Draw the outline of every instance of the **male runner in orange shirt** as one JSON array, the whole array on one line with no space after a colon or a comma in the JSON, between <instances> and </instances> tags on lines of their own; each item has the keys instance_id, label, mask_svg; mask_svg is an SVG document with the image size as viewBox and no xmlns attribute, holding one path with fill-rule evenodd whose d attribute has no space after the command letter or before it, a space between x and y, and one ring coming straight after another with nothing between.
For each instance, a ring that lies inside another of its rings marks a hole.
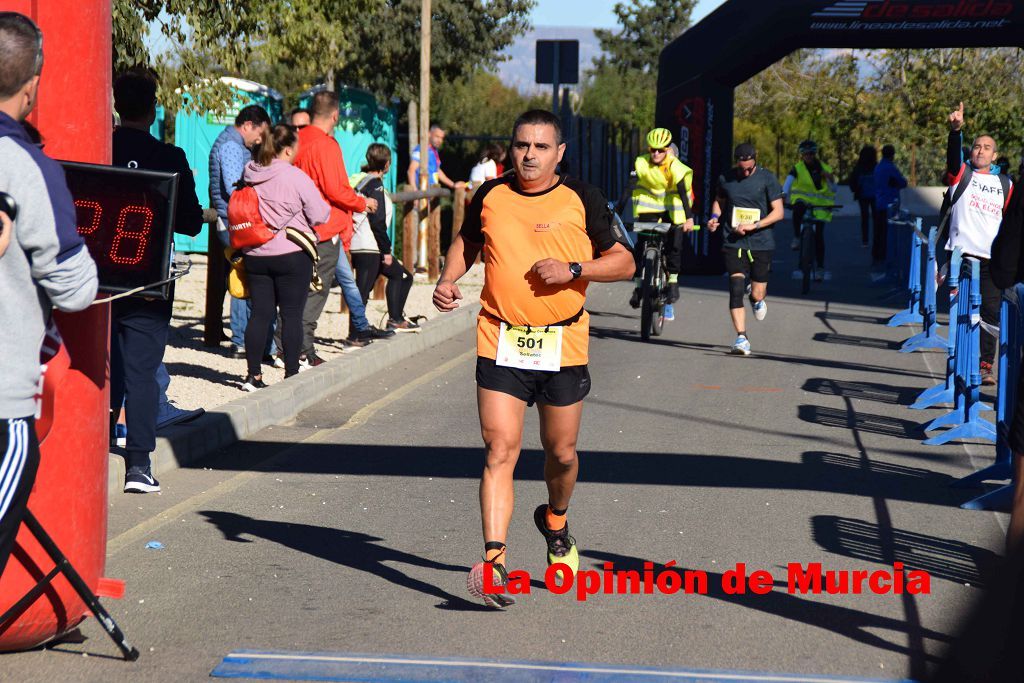
<instances>
[{"instance_id":1,"label":"male runner in orange shirt","mask_svg":"<svg viewBox=\"0 0 1024 683\"><path fill-rule=\"evenodd\" d=\"M485 276L477 334L478 355L476 372L479 413L486 456L480 492L485 561L472 567L467 585L471 593L491 607L504 607L515 602L507 593L483 594L483 570L492 568L495 586L507 583L505 540L513 509L513 473L519 455L526 407L537 403L546 462L544 472L549 502L535 509L534 519L548 546L547 564L564 563L576 572L579 561L574 539L568 534L567 510L578 472L577 438L582 414L582 401L591 388L588 369L589 315L583 308L587 283L629 280L635 268L626 236L616 227L604 197L595 187L555 173L565 151L559 119L548 111L534 110L523 114L514 123L511 150L515 173L486 182L476 191L460 231L447 254L445 267L432 298L442 313L456 309L462 296L456 284L485 245Z\"/></svg>"}]
</instances>

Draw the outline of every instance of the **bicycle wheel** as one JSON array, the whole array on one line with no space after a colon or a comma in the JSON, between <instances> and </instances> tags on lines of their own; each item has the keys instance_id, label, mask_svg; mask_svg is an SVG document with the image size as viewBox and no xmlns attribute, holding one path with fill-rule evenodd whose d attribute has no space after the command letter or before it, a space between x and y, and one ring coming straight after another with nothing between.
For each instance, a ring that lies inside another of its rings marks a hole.
<instances>
[{"instance_id":1,"label":"bicycle wheel","mask_svg":"<svg viewBox=\"0 0 1024 683\"><path fill-rule=\"evenodd\" d=\"M802 222L800 241L800 267L802 271L802 294L808 294L810 290L810 285L811 275L814 267L815 251L815 240L813 224L806 220Z\"/></svg>"},{"instance_id":2,"label":"bicycle wheel","mask_svg":"<svg viewBox=\"0 0 1024 683\"><path fill-rule=\"evenodd\" d=\"M657 262L658 266L655 274L653 291L654 291L655 300L652 306L654 312L651 323L651 335L658 336L662 335L665 319L665 313L664 309L667 301L667 269L665 265L663 250L659 249Z\"/></svg>"},{"instance_id":3,"label":"bicycle wheel","mask_svg":"<svg viewBox=\"0 0 1024 683\"><path fill-rule=\"evenodd\" d=\"M654 328L656 318L663 318L658 306L659 294L657 290L659 263L659 257L658 248L650 247L644 253L643 278L641 288L641 337L644 341L648 341Z\"/></svg>"}]
</instances>

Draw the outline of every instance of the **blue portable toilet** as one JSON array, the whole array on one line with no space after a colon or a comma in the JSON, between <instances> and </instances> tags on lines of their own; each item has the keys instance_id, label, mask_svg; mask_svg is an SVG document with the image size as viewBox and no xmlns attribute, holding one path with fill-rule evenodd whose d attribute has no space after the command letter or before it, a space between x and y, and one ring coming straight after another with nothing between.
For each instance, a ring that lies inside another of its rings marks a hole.
<instances>
[{"instance_id":1,"label":"blue portable toilet","mask_svg":"<svg viewBox=\"0 0 1024 683\"><path fill-rule=\"evenodd\" d=\"M160 105L157 105L155 119L149 130L150 134L163 143L166 129L166 113L164 107Z\"/></svg>"},{"instance_id":2,"label":"blue portable toilet","mask_svg":"<svg viewBox=\"0 0 1024 683\"><path fill-rule=\"evenodd\" d=\"M340 118L333 135L341 147L347 171L350 175L357 173L365 161L366 151L372 143L386 144L392 150L392 167L383 180L385 191L394 192L396 187L397 142L396 117L395 110L380 105L373 94L361 89L340 85L337 91L339 99ZM299 96L300 106L309 108L313 95L327 88L322 84L314 87ZM394 239L394 223L389 228L390 236Z\"/></svg>"},{"instance_id":3,"label":"blue portable toilet","mask_svg":"<svg viewBox=\"0 0 1024 683\"><path fill-rule=\"evenodd\" d=\"M203 207L207 208L211 205L209 189L209 156L214 142L226 126L233 125L236 116L242 108L251 104L261 105L267 110L272 121L279 121L282 115L283 98L278 92L264 85L248 80L231 77L221 77L221 82L231 87L235 100L224 114L188 111L186 106L180 109L175 120L175 144L184 150L195 179L197 194ZM175 249L180 252L206 252L208 248L208 226L204 225L202 231L194 238L175 234ZM183 99L188 100L189 96L186 92Z\"/></svg>"}]
</instances>

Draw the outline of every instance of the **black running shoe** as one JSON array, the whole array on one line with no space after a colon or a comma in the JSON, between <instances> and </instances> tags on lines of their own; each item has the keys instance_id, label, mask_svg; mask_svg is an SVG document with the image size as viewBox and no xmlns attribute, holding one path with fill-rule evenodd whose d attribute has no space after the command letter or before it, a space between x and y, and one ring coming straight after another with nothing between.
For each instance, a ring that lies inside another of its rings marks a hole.
<instances>
[{"instance_id":1,"label":"black running shoe","mask_svg":"<svg viewBox=\"0 0 1024 683\"><path fill-rule=\"evenodd\" d=\"M126 493L143 493L161 492L160 483L152 476L151 468L140 469L131 468L126 472L125 483L123 490Z\"/></svg>"},{"instance_id":2,"label":"black running shoe","mask_svg":"<svg viewBox=\"0 0 1024 683\"><path fill-rule=\"evenodd\" d=\"M669 283L668 290L667 303L673 304L678 301L680 297L679 292L679 286L677 282L672 282L674 283Z\"/></svg>"},{"instance_id":3,"label":"black running shoe","mask_svg":"<svg viewBox=\"0 0 1024 683\"><path fill-rule=\"evenodd\" d=\"M388 319L386 326L387 330L396 332L417 332L421 329L419 324L410 320L404 318L401 320Z\"/></svg>"},{"instance_id":4,"label":"black running shoe","mask_svg":"<svg viewBox=\"0 0 1024 683\"><path fill-rule=\"evenodd\" d=\"M248 375L241 386L241 390L248 392L254 392L260 389L266 388L268 385L263 382L262 379L257 379L250 375Z\"/></svg>"},{"instance_id":5,"label":"black running shoe","mask_svg":"<svg viewBox=\"0 0 1024 683\"><path fill-rule=\"evenodd\" d=\"M382 330L371 325L368 329L355 331L354 335L350 335L349 339L357 341L372 342L375 340L386 339L395 336L395 331Z\"/></svg>"},{"instance_id":6,"label":"black running shoe","mask_svg":"<svg viewBox=\"0 0 1024 683\"><path fill-rule=\"evenodd\" d=\"M534 520L538 529L545 538L547 545L547 564L563 563L568 565L574 574L579 570L579 558L575 540L568 532L568 523L560 531L551 531L546 524L546 516L547 504L542 504L535 509Z\"/></svg>"}]
</instances>

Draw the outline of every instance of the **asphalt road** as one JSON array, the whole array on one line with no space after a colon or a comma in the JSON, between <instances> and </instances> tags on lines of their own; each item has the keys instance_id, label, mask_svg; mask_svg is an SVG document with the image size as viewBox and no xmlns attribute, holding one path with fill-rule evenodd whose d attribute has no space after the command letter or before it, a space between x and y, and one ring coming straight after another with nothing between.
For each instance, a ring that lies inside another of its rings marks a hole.
<instances>
[{"instance_id":1,"label":"asphalt road","mask_svg":"<svg viewBox=\"0 0 1024 683\"><path fill-rule=\"evenodd\" d=\"M530 411L517 476L517 502L509 543L511 566L531 573L535 588L504 613L492 612L469 601L465 576L481 552L477 492L482 447L475 406L473 335L465 335L328 399L291 424L272 427L201 466L164 475L160 496L117 496L111 500L107 575L127 580L127 597L106 604L142 655L138 663L122 663L94 620L80 626L84 641L0 657L0 679L16 681L175 681L203 679L236 648L594 663L887 678L919 676L949 641L1001 547L1005 516L957 508L969 494L947 485L992 459L992 446L921 447L918 425L939 411L915 412L906 407L942 366L939 354L898 354L893 347L914 330L885 328L882 323L903 301L880 301L884 288L868 283L867 255L846 219L833 229L829 261L835 277L802 298L793 279L788 227L781 229L766 321L748 323L754 354L747 358L726 355L732 340L725 277L686 278L676 319L655 343L641 343L626 283L591 287L593 391L587 401L580 440L581 476L569 515L585 568L641 569L646 561L707 573L708 594L594 595L584 602L543 589L544 545L531 520L532 508L545 500L536 414ZM787 564L820 562L826 569L890 570L896 560L931 574L929 595L803 595L787 593ZM768 595L728 595L721 587L722 574L739 563L771 573L777 585Z\"/></svg>"}]
</instances>

